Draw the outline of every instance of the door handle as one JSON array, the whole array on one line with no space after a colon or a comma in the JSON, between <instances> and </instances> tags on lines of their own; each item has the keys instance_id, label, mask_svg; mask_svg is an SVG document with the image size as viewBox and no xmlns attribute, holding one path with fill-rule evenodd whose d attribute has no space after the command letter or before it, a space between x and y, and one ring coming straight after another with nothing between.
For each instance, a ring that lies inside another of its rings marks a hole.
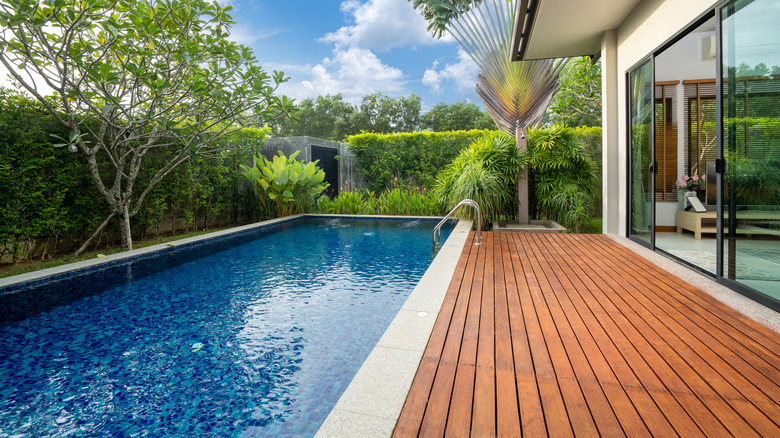
<instances>
[{"instance_id":1,"label":"door handle","mask_svg":"<svg viewBox=\"0 0 780 438\"><path fill-rule=\"evenodd\" d=\"M659 161L655 160L649 164L648 171L653 174L657 174L658 172L658 162Z\"/></svg>"}]
</instances>

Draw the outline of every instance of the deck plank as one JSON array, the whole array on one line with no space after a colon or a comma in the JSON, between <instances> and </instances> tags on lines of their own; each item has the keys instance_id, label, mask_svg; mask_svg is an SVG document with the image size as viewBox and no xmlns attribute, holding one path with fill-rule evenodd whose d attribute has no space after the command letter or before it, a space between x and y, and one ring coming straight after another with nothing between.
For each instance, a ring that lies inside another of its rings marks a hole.
<instances>
[{"instance_id":1,"label":"deck plank","mask_svg":"<svg viewBox=\"0 0 780 438\"><path fill-rule=\"evenodd\" d=\"M393 435L400 437L425 436L676 436L730 435L743 436L780 436L780 336L660 268L606 236L504 233L484 233L483 244L475 247L472 234L460 258Z\"/></svg>"}]
</instances>

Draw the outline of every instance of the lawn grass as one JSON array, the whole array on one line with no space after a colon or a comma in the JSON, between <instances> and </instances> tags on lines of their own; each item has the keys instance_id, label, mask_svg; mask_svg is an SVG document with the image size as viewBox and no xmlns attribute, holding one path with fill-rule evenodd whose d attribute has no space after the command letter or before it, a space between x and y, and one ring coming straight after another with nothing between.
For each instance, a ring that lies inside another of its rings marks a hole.
<instances>
[{"instance_id":1,"label":"lawn grass","mask_svg":"<svg viewBox=\"0 0 780 438\"><path fill-rule=\"evenodd\" d=\"M122 252L121 247L114 247L84 253L77 257L70 254L63 255L52 259L43 261L35 260L27 260L12 266L10 265L0 267L0 278L3 278L59 266L80 261L96 258L99 254L104 255L108 255ZM142 240L134 242L134 249L138 249L159 244L215 232L229 228L229 227L206 230L188 233Z\"/></svg>"}]
</instances>

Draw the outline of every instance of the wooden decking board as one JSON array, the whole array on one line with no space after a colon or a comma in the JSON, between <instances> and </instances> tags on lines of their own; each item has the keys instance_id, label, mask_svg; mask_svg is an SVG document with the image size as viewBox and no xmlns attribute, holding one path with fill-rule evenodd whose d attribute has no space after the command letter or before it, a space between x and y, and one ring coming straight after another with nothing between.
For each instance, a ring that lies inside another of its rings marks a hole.
<instances>
[{"instance_id":1,"label":"wooden decking board","mask_svg":"<svg viewBox=\"0 0 780 438\"><path fill-rule=\"evenodd\" d=\"M469 238L458 262L447 292L430 337L421 362L396 426L394 433L400 436L415 436L419 432L427 405L428 399L437 371L440 357L456 305L460 287L468 282L467 274L474 271L475 259L468 257L473 247Z\"/></svg>"},{"instance_id":2,"label":"wooden decking board","mask_svg":"<svg viewBox=\"0 0 780 438\"><path fill-rule=\"evenodd\" d=\"M479 333L474 391L474 401L472 413L471 432L473 436L496 436L496 383L495 360L495 321L494 317L495 307L494 284L494 247L493 236L489 234L485 239L484 245L486 252L485 257L486 261L483 278L480 308Z\"/></svg>"},{"instance_id":3,"label":"wooden decking board","mask_svg":"<svg viewBox=\"0 0 780 438\"><path fill-rule=\"evenodd\" d=\"M672 431L671 425L640 381L623 354L627 354L631 360L635 353L628 342L622 351L615 345L599 323L596 314L592 313L585 300L576 293L572 293L568 298L572 301L573 306L579 311L574 314L580 317L585 325L578 332L585 336L592 336L598 348L603 354L609 366L641 416L645 424L650 430L654 436L669 436ZM551 240L551 246L557 250L561 271L565 273L575 286L575 290L596 290L597 286L581 269L580 265L574 262L560 246L558 240ZM675 426L679 434L685 436L699 430L685 413L671 408L678 405L667 400L661 400L661 404L666 408L667 413L671 413L670 420ZM612 396L611 400L620 403L619 399ZM641 363L637 357L634 363ZM648 376L655 378L651 371ZM612 379L606 379L607 383Z\"/></svg>"},{"instance_id":4,"label":"wooden decking board","mask_svg":"<svg viewBox=\"0 0 780 438\"><path fill-rule=\"evenodd\" d=\"M659 378L644 360L639 352L635 347L623 334L606 313L593 313L599 322L590 326L592 331L601 324L620 353L630 370L640 382L638 390L631 391L634 400L640 401L635 406L643 406L642 415L649 426L659 426L659 421L656 409L660 409L671 424L681 435L686 436L700 434L699 429L677 400L668 392ZM580 297L583 301L583 308L590 306L597 306L592 297L584 294ZM655 409L642 396L647 392L656 404ZM623 362L613 358L611 364L617 371ZM632 376L624 370L616 373L623 380ZM627 390L635 389L633 382L624 385Z\"/></svg>"},{"instance_id":5,"label":"wooden decking board","mask_svg":"<svg viewBox=\"0 0 780 438\"><path fill-rule=\"evenodd\" d=\"M708 406L700 397L692 396L696 391L690 386L700 384L700 378L692 368L685 366L676 367L668 362L675 359L673 352L664 356L667 350L658 350L664 341L638 317L631 306L623 299L635 292L638 286L637 282L625 279L619 283L614 278L624 278L620 272L615 271L613 261L608 258L600 258L593 266L593 274L619 293L601 296L595 295L605 307L622 310L613 314L613 320L633 343L641 355L668 389L677 399L690 416L706 434L724 435L728 433L719 415L727 416L741 427L739 416L725 407L724 403L716 398L707 398ZM579 247L580 251L586 251L586 247Z\"/></svg>"},{"instance_id":6,"label":"wooden decking board","mask_svg":"<svg viewBox=\"0 0 780 438\"><path fill-rule=\"evenodd\" d=\"M718 318L721 326L721 330L729 334L742 334L740 340L748 342L752 349L765 350L776 359L780 359L780 340L765 328L746 316L724 306L713 297L680 280L642 258L638 258L637 263L637 272L647 275L652 275L656 283L664 283L671 291L678 291L675 298L687 304L694 314L702 314ZM618 259L625 257L631 257L633 253L628 249L618 245L604 246L604 242L591 239L593 243L604 248Z\"/></svg>"},{"instance_id":7,"label":"wooden decking board","mask_svg":"<svg viewBox=\"0 0 780 438\"><path fill-rule=\"evenodd\" d=\"M529 249L536 250L548 259L548 267L545 269L540 266L547 280L548 289L545 295L547 299L547 306L568 357L570 365L589 408L592 417L598 430L602 435L615 436L623 435L623 431L602 389L598 383L589 361L585 355L565 313L561 308L557 295L559 293L565 294L568 285L564 285L558 277L553 265L554 259L539 246L539 240L533 239L535 246ZM590 430L577 428L586 432ZM559 374L564 379L564 375Z\"/></svg>"},{"instance_id":8,"label":"wooden decking board","mask_svg":"<svg viewBox=\"0 0 780 438\"><path fill-rule=\"evenodd\" d=\"M725 306L603 235L539 235L485 232L482 246L468 244L460 259L419 368L394 431L394 436L630 436L699 436L703 435L780 436L780 336Z\"/></svg>"},{"instance_id":9,"label":"wooden decking board","mask_svg":"<svg viewBox=\"0 0 780 438\"><path fill-rule=\"evenodd\" d=\"M695 351L703 354L702 358L711 363L722 372L729 372L721 367L724 363L732 367L756 384L758 388L749 383L744 387L741 382L735 382L737 387L750 391L764 389L763 395L745 394L749 398L755 398L758 402L773 393L775 397L774 402L780 402L780 386L775 382L780 382L780 370L765 358L766 356L773 357L772 353L761 346L756 346L757 352L737 340L728 333L720 329L714 321L723 322L721 318L708 318L704 315L693 313L691 318L684 314L688 307L682 308L674 295L680 296L666 284L661 287L648 290L648 298L644 301L645 307L650 308L651 313L656 314L663 311L669 316L663 320L680 325L681 329L677 327L669 327ZM655 303L670 303L674 309L666 311ZM640 271L639 278L648 279ZM680 336L682 332L691 336Z\"/></svg>"},{"instance_id":10,"label":"wooden decking board","mask_svg":"<svg viewBox=\"0 0 780 438\"><path fill-rule=\"evenodd\" d=\"M776 404L780 395L780 387L764 374L779 377L772 372L776 369L762 357L730 342L728 348L722 345L717 338L711 336L702 327L710 323L701 314L690 318L676 310L665 312L668 318L652 318L656 321L643 321L656 329L664 332L664 337L678 354L684 355L687 362L696 365L697 372L702 374L711 385L720 385L715 390L726 399L739 399L743 397L755 402L768 401L771 397L775 403L761 408L769 419L775 418L774 427L780 417ZM649 299L653 291L645 288L649 297L637 297L654 315L664 313L663 309L655 303L660 302L669 303L674 297L670 295L658 295L656 300ZM735 355L732 349L739 351L741 355ZM681 333L689 333L691 336L680 336ZM756 368L763 369L765 374L760 373ZM751 365L744 358L751 360Z\"/></svg>"},{"instance_id":11,"label":"wooden decking board","mask_svg":"<svg viewBox=\"0 0 780 438\"><path fill-rule=\"evenodd\" d=\"M566 320L570 327L560 324L565 329L561 336L568 340L567 345L577 376L584 393L589 394L589 403L595 418L600 419L599 430L602 435L617 436L623 434L621 423L628 429L624 432L630 436L640 436L650 434L624 390L618 384L617 379L584 324L569 297L576 289L565 269L558 263L559 255L540 242L542 236L538 236L536 249L546 253L556 275L548 276L553 286L554 299L547 302L557 306L554 311L557 319ZM653 419L665 423L662 416ZM667 424L667 432L671 431Z\"/></svg>"},{"instance_id":12,"label":"wooden decking board","mask_svg":"<svg viewBox=\"0 0 780 438\"><path fill-rule=\"evenodd\" d=\"M725 380L705 361L700 358L678 335L685 330L674 324L680 321L672 318L659 319L655 315L664 311L658 305L641 318L632 318L642 333L657 332L653 334L668 342L668 346L662 342L654 343L656 348L671 366L702 400L709 405L723 423L733 429L742 430L738 414L749 420L754 427L767 430L774 430L777 426L750 404L741 403L743 400L732 385ZM651 292L639 280L634 289L628 288L629 294L620 296L631 310L639 308L649 302L639 292ZM740 383L741 376L735 373L730 367L725 370L728 378ZM690 343L699 340L689 336L684 339ZM724 400L733 399L730 407L725 406ZM715 365L723 363L719 357L714 360ZM703 345L694 345L706 351L707 347ZM687 361L680 355L687 352ZM738 412L731 411L735 406ZM746 381L748 388L753 387ZM631 293L635 301L630 300Z\"/></svg>"},{"instance_id":13,"label":"wooden decking board","mask_svg":"<svg viewBox=\"0 0 780 438\"><path fill-rule=\"evenodd\" d=\"M670 277L661 270L653 265L651 270L646 264L638 272L639 276L652 281L658 287L658 291L685 305L684 310L690 310L693 315L699 316L703 322L708 334L714 336L725 336L729 338L732 345L744 346L732 335L746 334L761 339L761 343L751 342L754 348L765 354L769 354L775 359L780 359L780 355L765 346L767 345L778 345L775 341L765 336L765 330L757 331L755 322L751 320L749 326L745 325L743 321L746 317L730 309L722 309L720 305L708 312L702 307L702 302L705 301L710 304L717 303L713 298L692 287L686 283L678 284L671 283L676 278ZM607 251L624 250L621 248L607 248ZM710 321L717 320L720 324L716 325ZM745 341L744 336L738 340ZM754 341L749 337L746 341ZM706 317L701 316L706 313Z\"/></svg>"},{"instance_id":14,"label":"wooden decking board","mask_svg":"<svg viewBox=\"0 0 780 438\"><path fill-rule=\"evenodd\" d=\"M507 235L500 235L502 263L505 267L504 275L510 327L510 337L512 341L512 353L515 369L516 393L521 429L528 436L546 436L545 420L539 390L535 376L534 370L522 307L520 303L518 288L507 241Z\"/></svg>"},{"instance_id":15,"label":"wooden decking board","mask_svg":"<svg viewBox=\"0 0 780 438\"><path fill-rule=\"evenodd\" d=\"M537 313L537 307L531 295L540 296L538 281L532 272L527 272L531 267L521 264L518 251L512 240L508 249L510 262L514 272L517 286L521 309L523 313L528 344L530 348L530 357L533 363L533 371L538 389L539 399L548 433L554 436L574 436L561 391L557 384L553 366ZM521 402L524 397L520 396Z\"/></svg>"}]
</instances>

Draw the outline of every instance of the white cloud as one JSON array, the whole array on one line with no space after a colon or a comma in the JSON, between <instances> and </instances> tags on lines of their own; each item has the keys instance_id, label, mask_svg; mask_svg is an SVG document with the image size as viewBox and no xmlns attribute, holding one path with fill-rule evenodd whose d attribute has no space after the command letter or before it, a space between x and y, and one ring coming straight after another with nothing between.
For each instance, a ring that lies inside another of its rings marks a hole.
<instances>
[{"instance_id":1,"label":"white cloud","mask_svg":"<svg viewBox=\"0 0 780 438\"><path fill-rule=\"evenodd\" d=\"M351 15L355 24L341 27L337 31L325 34L320 41L343 46L357 46L377 51L385 51L395 47L426 45L431 45L443 42L451 44L455 40L450 36L446 36L439 40L431 36L426 29L426 23L418 11L414 10L410 2L406 0L370 0L366 3L362 3L356 0L348 0L341 3L341 9L344 14Z\"/></svg>"},{"instance_id":2,"label":"white cloud","mask_svg":"<svg viewBox=\"0 0 780 438\"><path fill-rule=\"evenodd\" d=\"M405 76L400 69L384 64L372 51L356 47L342 48L337 47L333 51L333 57L324 59L321 63L311 66L279 66L285 72L299 70L309 79L285 83L280 88L281 93L297 99L313 98L320 95L341 93L346 101L355 104L360 104L363 96L371 93L380 92L390 95L401 95L405 93Z\"/></svg>"},{"instance_id":3,"label":"white cloud","mask_svg":"<svg viewBox=\"0 0 780 438\"><path fill-rule=\"evenodd\" d=\"M479 70L477 66L466 52L462 48L458 48L458 62L454 64L447 64L444 68L437 70L439 62L435 61L431 67L425 71L422 80L423 85L427 86L433 93L438 94L442 92L443 87L443 83L452 81L459 93L473 93L476 85L476 77Z\"/></svg>"}]
</instances>

